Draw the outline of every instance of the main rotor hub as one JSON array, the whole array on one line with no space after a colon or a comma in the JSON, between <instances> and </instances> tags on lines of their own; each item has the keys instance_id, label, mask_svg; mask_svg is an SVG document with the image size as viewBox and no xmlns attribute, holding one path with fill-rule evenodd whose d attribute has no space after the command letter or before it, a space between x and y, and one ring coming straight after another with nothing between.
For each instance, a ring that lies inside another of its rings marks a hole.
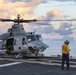
<instances>
[{"instance_id":1,"label":"main rotor hub","mask_svg":"<svg viewBox=\"0 0 76 75\"><path fill-rule=\"evenodd\" d=\"M24 20L22 19L20 19L20 14L18 14L17 19L14 19L14 22L19 24L20 23Z\"/></svg>"}]
</instances>

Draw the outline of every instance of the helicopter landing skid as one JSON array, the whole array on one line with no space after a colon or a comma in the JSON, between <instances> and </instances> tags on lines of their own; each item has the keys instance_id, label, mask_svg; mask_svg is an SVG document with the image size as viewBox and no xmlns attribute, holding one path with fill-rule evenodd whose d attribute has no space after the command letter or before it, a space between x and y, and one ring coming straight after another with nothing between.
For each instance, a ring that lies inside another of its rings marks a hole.
<instances>
[{"instance_id":1,"label":"helicopter landing skid","mask_svg":"<svg viewBox=\"0 0 76 75\"><path fill-rule=\"evenodd\" d=\"M21 54L20 52L18 55L17 54L15 58L22 58L23 56L22 52Z\"/></svg>"}]
</instances>

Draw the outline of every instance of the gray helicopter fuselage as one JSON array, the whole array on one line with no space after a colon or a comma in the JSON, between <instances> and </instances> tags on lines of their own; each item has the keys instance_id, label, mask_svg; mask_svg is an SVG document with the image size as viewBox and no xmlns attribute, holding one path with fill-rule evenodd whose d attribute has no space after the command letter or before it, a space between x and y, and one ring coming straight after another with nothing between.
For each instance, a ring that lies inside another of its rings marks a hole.
<instances>
[{"instance_id":1,"label":"gray helicopter fuselage","mask_svg":"<svg viewBox=\"0 0 76 75\"><path fill-rule=\"evenodd\" d=\"M22 54L28 55L26 54L31 55L38 56L39 54L43 54L42 53L48 46L43 43L41 37L41 35L36 35L35 32L25 32L23 25L20 23L27 23L34 22L38 21L35 19L31 20L27 20L21 19L19 13L16 19L4 19L0 18L0 21L3 22L14 22L14 26L13 24L12 27L8 29L7 33L5 33L1 35L0 36L0 40L2 40L1 45L3 46L0 46L1 48L0 49L5 50L6 50L6 53L9 54L16 54L14 53L20 54L16 57L18 57Z\"/></svg>"},{"instance_id":2,"label":"gray helicopter fuselage","mask_svg":"<svg viewBox=\"0 0 76 75\"><path fill-rule=\"evenodd\" d=\"M3 50L4 49L6 49L6 52L9 53L13 54L18 53L32 54L35 55L41 53L42 55L42 52L47 48L47 44L46 46L42 41L41 35L37 35L32 32L25 32L24 27L23 29L23 25L14 24L12 27L13 28L8 29L7 33L6 34L2 34L0 37L0 40L3 40L4 42Z\"/></svg>"}]
</instances>

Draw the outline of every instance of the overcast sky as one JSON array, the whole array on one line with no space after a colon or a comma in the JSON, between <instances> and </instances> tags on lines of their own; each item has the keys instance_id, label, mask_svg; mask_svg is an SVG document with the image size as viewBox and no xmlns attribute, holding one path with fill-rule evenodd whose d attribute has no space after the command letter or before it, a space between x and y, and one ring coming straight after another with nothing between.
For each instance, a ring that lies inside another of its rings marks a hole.
<instances>
[{"instance_id":1,"label":"overcast sky","mask_svg":"<svg viewBox=\"0 0 76 75\"><path fill-rule=\"evenodd\" d=\"M16 18L16 17L19 13L21 16L21 18L28 19L33 19L44 20L59 19L76 19L76 0L0 0L0 18L8 18L12 19ZM46 39L51 40L65 40L67 39L71 41L76 41L76 22L66 22L68 21L62 22L53 22L50 21L46 22L41 22L45 24L41 25L29 24L24 24L24 27L26 31L34 31L36 28L36 33L41 34L43 38L43 39L48 40ZM6 32L8 28L12 26L13 22L12 24L8 23L4 23L0 22L0 34Z\"/></svg>"}]
</instances>

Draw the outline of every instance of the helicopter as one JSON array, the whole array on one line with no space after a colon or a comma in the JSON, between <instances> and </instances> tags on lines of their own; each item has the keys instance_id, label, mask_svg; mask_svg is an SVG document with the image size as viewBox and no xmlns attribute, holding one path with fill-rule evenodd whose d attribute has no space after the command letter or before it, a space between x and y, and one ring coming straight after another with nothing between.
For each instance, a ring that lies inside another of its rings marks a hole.
<instances>
[{"instance_id":1,"label":"helicopter","mask_svg":"<svg viewBox=\"0 0 76 75\"><path fill-rule=\"evenodd\" d=\"M34 22L38 21L35 19L31 20L27 20L21 19L19 14L18 13L17 19L12 19L14 20L10 19L4 19L0 18L0 21L3 22L14 22L14 23L11 28L10 27L7 31L7 33L1 34L0 37L1 42L0 43L0 47L1 51L0 52L3 52L4 51L6 55L17 55L14 57L18 58L24 56L29 56L27 57L33 56L34 57L43 56L43 51L47 49L45 48L49 48L47 47L49 46L43 43L41 35L35 34L35 32L26 32L23 27L23 24L21 23L27 23Z\"/></svg>"}]
</instances>

